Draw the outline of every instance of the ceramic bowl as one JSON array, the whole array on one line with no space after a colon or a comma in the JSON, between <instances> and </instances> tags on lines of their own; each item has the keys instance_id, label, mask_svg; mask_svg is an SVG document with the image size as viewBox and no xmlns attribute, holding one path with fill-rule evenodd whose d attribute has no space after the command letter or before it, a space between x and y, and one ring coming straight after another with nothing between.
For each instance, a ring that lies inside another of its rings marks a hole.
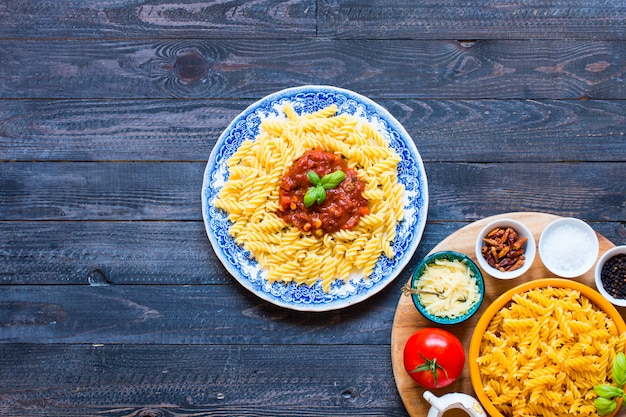
<instances>
[{"instance_id":1,"label":"ceramic bowl","mask_svg":"<svg viewBox=\"0 0 626 417\"><path fill-rule=\"evenodd\" d=\"M574 218L561 218L552 222L542 231L538 245L540 257L545 267L551 272L559 277L568 278L578 277L589 271L596 261L599 253L599 242L595 231L584 221Z\"/></svg>"},{"instance_id":2,"label":"ceramic bowl","mask_svg":"<svg viewBox=\"0 0 626 417\"><path fill-rule=\"evenodd\" d=\"M604 312L614 322L618 332L622 333L626 331L626 325L618 310L596 291L590 287L573 280L558 278L550 278L530 281L508 290L500 296L486 308L475 326L470 342L468 354L468 360L471 383L475 393L490 417L505 417L496 408L485 392L481 376L478 360L483 336L495 315L503 308L507 307L515 295L524 293L530 290L538 288L564 288L576 290L589 299L596 307Z\"/></svg>"},{"instance_id":3,"label":"ceramic bowl","mask_svg":"<svg viewBox=\"0 0 626 417\"><path fill-rule=\"evenodd\" d=\"M464 254L453 251L441 251L430 254L421 261L413 273L410 283L411 288L415 288L427 266L438 260L444 260L453 261L457 260L466 264L473 276L477 281L479 296L478 300L473 304L467 312L461 315L453 317L443 316L437 316L429 313L424 305L420 302L420 294L411 294L412 300L418 311L426 318L434 323L447 325L460 323L470 318L479 308L484 297L485 290L483 277L478 267L473 260Z\"/></svg>"},{"instance_id":4,"label":"ceramic bowl","mask_svg":"<svg viewBox=\"0 0 626 417\"><path fill-rule=\"evenodd\" d=\"M414 141L403 126L384 108L370 99L352 91L331 86L307 85L284 89L266 96L251 104L232 120L219 137L210 154L204 173L201 195L204 226L211 245L218 259L239 284L263 300L288 309L310 312L332 311L349 307L368 299L386 288L403 270L409 263L421 240L428 213L428 182L422 160ZM244 140L257 136L263 119L279 117L279 109L288 102L298 114L310 114L333 104L337 105L337 113L354 116L372 123L392 149L402 156L402 163L398 165L398 183L404 186L406 198L404 204L405 220L396 227L397 233L393 246L395 257L379 256L376 264L367 278L354 272L349 281L335 280L328 291L322 289L322 279L310 286L277 281L270 284L267 279L267 272L242 245L238 244L229 233L231 223L227 212L215 206L218 195L229 177L228 159L232 157Z\"/></svg>"},{"instance_id":5,"label":"ceramic bowl","mask_svg":"<svg viewBox=\"0 0 626 417\"><path fill-rule=\"evenodd\" d=\"M608 250L601 256L596 265L595 272L595 283L598 290L605 298L613 304L622 307L626 306L626 299L613 297L605 288L601 276L604 265L608 260L615 256L622 254L626 255L626 245L614 247Z\"/></svg>"},{"instance_id":6,"label":"ceramic bowl","mask_svg":"<svg viewBox=\"0 0 626 417\"><path fill-rule=\"evenodd\" d=\"M502 279L511 279L519 277L529 270L534 260L536 253L536 244L532 233L529 228L522 223L516 220L504 218L497 220L491 222L481 229L477 237L475 244L475 254L478 263L485 273L495 278ZM520 238L527 238L526 243L522 246L525 250L524 254L525 258L523 267L510 271L503 271L489 265L482 252L484 244L484 239L490 232L496 228L506 228L510 227L515 230Z\"/></svg>"}]
</instances>

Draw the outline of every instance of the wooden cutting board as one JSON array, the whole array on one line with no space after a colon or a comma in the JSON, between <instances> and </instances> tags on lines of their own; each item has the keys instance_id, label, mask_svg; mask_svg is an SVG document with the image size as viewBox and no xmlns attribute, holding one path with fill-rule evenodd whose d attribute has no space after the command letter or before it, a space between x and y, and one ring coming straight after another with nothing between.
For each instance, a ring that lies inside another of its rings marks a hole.
<instances>
[{"instance_id":1,"label":"wooden cutting board","mask_svg":"<svg viewBox=\"0 0 626 417\"><path fill-rule=\"evenodd\" d=\"M403 364L403 350L408 337L419 329L426 327L441 327L456 335L463 344L467 355L474 327L485 309L502 293L525 282L537 279L556 277L544 267L538 253L529 271L520 277L510 280L500 280L483 273L485 284L485 294L483 302L477 313L464 323L444 326L433 323L423 317L414 306L411 297L407 295L401 295L395 312L391 338L391 352L393 372L397 388L410 417L426 417L430 406L422 397L424 390L412 380L405 370ZM440 242L432 251L453 250L466 254L476 262L474 246L476 238L481 229L490 222L502 218L511 218L524 223L532 232L537 243L544 228L560 216L543 213L525 212L503 214L483 219L463 227ZM447 387L430 391L439 396L451 392L462 392L475 396L470 379L467 362L462 374L454 383ZM588 272L581 276L573 279L596 289L594 281L594 266ZM598 233L600 255L615 245ZM626 318L626 308L617 307L622 316Z\"/></svg>"}]
</instances>

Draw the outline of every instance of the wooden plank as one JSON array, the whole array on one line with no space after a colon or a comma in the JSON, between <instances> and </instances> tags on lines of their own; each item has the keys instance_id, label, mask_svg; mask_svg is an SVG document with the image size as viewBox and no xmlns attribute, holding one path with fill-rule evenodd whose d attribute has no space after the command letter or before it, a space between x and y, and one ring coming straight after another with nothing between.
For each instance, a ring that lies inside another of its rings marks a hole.
<instances>
[{"instance_id":1,"label":"wooden plank","mask_svg":"<svg viewBox=\"0 0 626 417\"><path fill-rule=\"evenodd\" d=\"M5 100L0 102L0 159L11 161L206 161L220 134L237 115L250 104L251 100ZM377 101L402 123L414 140L423 159L432 162L482 162L621 161L626 159L626 101L580 100L384 100Z\"/></svg>"},{"instance_id":2,"label":"wooden plank","mask_svg":"<svg viewBox=\"0 0 626 417\"><path fill-rule=\"evenodd\" d=\"M237 115L250 104L251 100L5 100L0 102L0 157L6 161L32 161L37 160L80 161L207 161L211 150L220 134Z\"/></svg>"},{"instance_id":3,"label":"wooden plank","mask_svg":"<svg viewBox=\"0 0 626 417\"><path fill-rule=\"evenodd\" d=\"M429 184L429 198L436 203L429 206L429 219L462 218L475 219L512 211L536 211L581 218L588 221L607 220L618 220L623 221L626 210L626 170L623 163L594 163L532 164L523 163L519 164L438 164L430 165L426 168Z\"/></svg>"},{"instance_id":4,"label":"wooden plank","mask_svg":"<svg viewBox=\"0 0 626 417\"><path fill-rule=\"evenodd\" d=\"M626 85L623 81L626 65L621 41L566 41L562 40L480 41L470 46L454 41L440 40L417 42L410 40L303 40L299 41L247 40L196 40L123 41L64 40L38 41L0 40L0 54L5 57L4 65L0 67L0 98L258 98L283 88L306 84L328 84L347 88L374 98L467 99L487 98L554 99L626 99Z\"/></svg>"},{"instance_id":5,"label":"wooden plank","mask_svg":"<svg viewBox=\"0 0 626 417\"><path fill-rule=\"evenodd\" d=\"M93 220L104 219L149 220L154 219L201 220L201 206L200 197L205 163L8 163L0 165L0 188L5 193L0 203L0 218L8 220L40 219Z\"/></svg>"},{"instance_id":6,"label":"wooden plank","mask_svg":"<svg viewBox=\"0 0 626 417\"><path fill-rule=\"evenodd\" d=\"M235 282L217 258L206 235L203 222L75 222L71 221L55 222L0 222L0 230L4 238L0 242L0 284L46 284L137 285L168 284L185 285L208 284L227 284ZM464 222L427 223L416 257L422 257L442 239L461 226ZM613 225L613 235L618 232L617 226ZM127 250L120 250L124 247L132 248Z\"/></svg>"},{"instance_id":7,"label":"wooden plank","mask_svg":"<svg viewBox=\"0 0 626 417\"><path fill-rule=\"evenodd\" d=\"M323 416L406 417L405 412L395 387L389 356L389 346L281 346L271 345L237 346L69 345L2 344L0 348L0 356L3 360L3 370L0 376L0 413L4 416L44 415L49 416L149 416L166 415L211 416L289 416L296 417Z\"/></svg>"},{"instance_id":8,"label":"wooden plank","mask_svg":"<svg viewBox=\"0 0 626 417\"><path fill-rule=\"evenodd\" d=\"M430 162L506 162L529 163L559 161L626 161L626 109L623 102L615 101L577 100L573 101L559 100L475 100L469 101L433 100L424 101L412 100L382 102L402 123L414 140L423 159Z\"/></svg>"},{"instance_id":9,"label":"wooden plank","mask_svg":"<svg viewBox=\"0 0 626 417\"><path fill-rule=\"evenodd\" d=\"M260 344L317 344L384 345L389 343L391 326L398 299L402 295L401 287L411 274L408 268L406 273L388 289L355 307L321 314L287 311L261 300L238 285L132 285L59 285L55 286L29 285L0 285L0 343L65 343L144 344L237 344L241 345Z\"/></svg>"},{"instance_id":10,"label":"wooden plank","mask_svg":"<svg viewBox=\"0 0 626 417\"><path fill-rule=\"evenodd\" d=\"M120 0L100 0L96 2L72 1L50 2L43 0L13 0L0 6L0 38L60 38L64 39L75 38L230 38L250 39L263 38L276 39L314 37L316 32L316 2L312 0L299 1L277 0L197 2L190 0L173 2L163 2Z\"/></svg>"},{"instance_id":11,"label":"wooden plank","mask_svg":"<svg viewBox=\"0 0 626 417\"><path fill-rule=\"evenodd\" d=\"M17 221L13 222L0 222L0 232L4 238L0 240L0 284L41 284L142 285L164 284L181 285L214 284L231 284L235 282L218 260L206 236L202 222L93 222L53 221L39 222ZM467 223L463 218L450 221L428 221L421 240L412 262L417 262L443 239ZM609 222L590 222L593 228L615 244L626 244L626 223L622 220ZM579 215L575 213L554 210L558 214Z\"/></svg>"},{"instance_id":12,"label":"wooden plank","mask_svg":"<svg viewBox=\"0 0 626 417\"><path fill-rule=\"evenodd\" d=\"M201 190L205 163L150 163L69 163L41 162L29 163L15 162L0 164L0 189L4 190L0 203L0 220L158 220L201 221ZM429 207L429 220L469 220L509 211L541 211L564 215L570 214L587 220L622 221L626 206L626 171L623 163L573 163L425 163L430 199L437 202Z\"/></svg>"},{"instance_id":13,"label":"wooden plank","mask_svg":"<svg viewBox=\"0 0 626 417\"><path fill-rule=\"evenodd\" d=\"M405 269L386 289L367 300L350 308L318 314L285 310L261 300L236 283L216 261L204 262L189 261L179 266L179 270L192 269L219 270L216 280L233 285L185 285L185 278L168 276L166 271L158 271L160 265L168 265L167 261L157 262L129 257L129 262L121 262L105 276L92 271L84 280L91 285L19 285L16 281L4 280L5 285L0 285L0 342L5 343L204 344L312 344L383 345L389 343L392 321L399 299L403 297L401 289L421 259L435 247L469 222L429 223L417 251ZM10 264L0 257L0 276L15 275L19 280L19 273L8 270L22 260L34 278L27 284L42 284L34 275L45 266L48 247L28 258L28 251L18 246L12 251L20 253ZM589 223L602 237L602 248L626 242L626 230L622 223ZM65 265L85 264L85 258L65 259ZM473 257L471 242L463 244L465 253ZM91 256L90 263L105 262L104 257ZM56 284L68 284L62 274L58 273ZM496 280L490 283L486 276L486 282L489 287L505 285ZM142 263L146 265L146 270L131 270ZM8 253L11 249L0 248L0 253ZM186 252L186 248L177 248L176 253ZM621 313L626 315L626 308L620 308ZM609 240L608 233L616 236Z\"/></svg>"},{"instance_id":14,"label":"wooden plank","mask_svg":"<svg viewBox=\"0 0 626 417\"><path fill-rule=\"evenodd\" d=\"M493 0L463 2L378 0L373 2L327 0L315 1L236 1L205 3L181 1L175 3L138 1L60 2L53 7L43 0L15 0L0 9L0 38L123 38L127 39L164 38L226 38L253 39L262 37L276 39L312 37L317 35L323 37L390 39L588 39L623 40L626 35L625 9L623 3L597 0L562 3L557 1L509 2L505 5Z\"/></svg>"},{"instance_id":15,"label":"wooden plank","mask_svg":"<svg viewBox=\"0 0 626 417\"><path fill-rule=\"evenodd\" d=\"M599 0L591 1L578 0L565 2L555 1L508 1L504 3L497 0L449 1L378 0L365 2L357 0L321 0L319 7L319 36L350 38L403 39L457 39L462 40L485 39L596 39L626 40L626 9L624 3Z\"/></svg>"},{"instance_id":16,"label":"wooden plank","mask_svg":"<svg viewBox=\"0 0 626 417\"><path fill-rule=\"evenodd\" d=\"M94 285L123 284L222 284L231 283L232 279L221 265L211 247L202 221L186 222L18 222L0 222L0 228L3 238L0 242L0 283L51 284L90 284Z\"/></svg>"}]
</instances>

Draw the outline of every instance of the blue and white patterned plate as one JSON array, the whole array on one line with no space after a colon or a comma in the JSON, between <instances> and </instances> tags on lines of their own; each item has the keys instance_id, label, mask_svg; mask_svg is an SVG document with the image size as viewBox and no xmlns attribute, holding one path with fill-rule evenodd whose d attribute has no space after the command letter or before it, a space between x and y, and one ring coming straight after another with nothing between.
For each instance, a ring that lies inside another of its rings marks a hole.
<instances>
[{"instance_id":1,"label":"blue and white patterned plate","mask_svg":"<svg viewBox=\"0 0 626 417\"><path fill-rule=\"evenodd\" d=\"M397 277L410 260L420 242L426 221L428 205L427 179L421 158L412 139L400 123L386 110L371 100L351 91L329 86L303 86L283 90L267 96L251 105L235 118L220 136L210 155L204 175L202 194L202 210L207 235L218 257L228 271L246 288L261 298L279 306L302 311L325 311L343 308L367 299L382 290ZM220 189L228 179L227 160L245 139L253 139L258 135L260 122L267 117L279 116L281 106L289 101L299 114L311 113L334 103L341 113L346 113L366 119L378 129L401 158L398 168L399 180L405 187L405 218L397 225L397 237L393 246L396 254L392 260L382 254L369 278L356 277L346 284L338 282L326 294L319 283L312 287L278 282L269 284L259 266L242 247L236 245L228 233L230 224L225 211L215 208L214 204Z\"/></svg>"}]
</instances>

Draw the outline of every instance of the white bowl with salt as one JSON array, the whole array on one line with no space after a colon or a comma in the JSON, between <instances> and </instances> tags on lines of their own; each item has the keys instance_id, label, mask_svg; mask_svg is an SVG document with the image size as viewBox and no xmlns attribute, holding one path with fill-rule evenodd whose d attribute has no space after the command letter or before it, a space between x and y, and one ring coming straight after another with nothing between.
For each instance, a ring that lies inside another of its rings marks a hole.
<instances>
[{"instance_id":1,"label":"white bowl with salt","mask_svg":"<svg viewBox=\"0 0 626 417\"><path fill-rule=\"evenodd\" d=\"M538 245L540 257L545 267L555 275L565 278L572 278L580 276L589 271L596 261L599 253L599 242L595 231L585 222L576 218L567 217L555 220L546 227L541 234Z\"/></svg>"}]
</instances>

